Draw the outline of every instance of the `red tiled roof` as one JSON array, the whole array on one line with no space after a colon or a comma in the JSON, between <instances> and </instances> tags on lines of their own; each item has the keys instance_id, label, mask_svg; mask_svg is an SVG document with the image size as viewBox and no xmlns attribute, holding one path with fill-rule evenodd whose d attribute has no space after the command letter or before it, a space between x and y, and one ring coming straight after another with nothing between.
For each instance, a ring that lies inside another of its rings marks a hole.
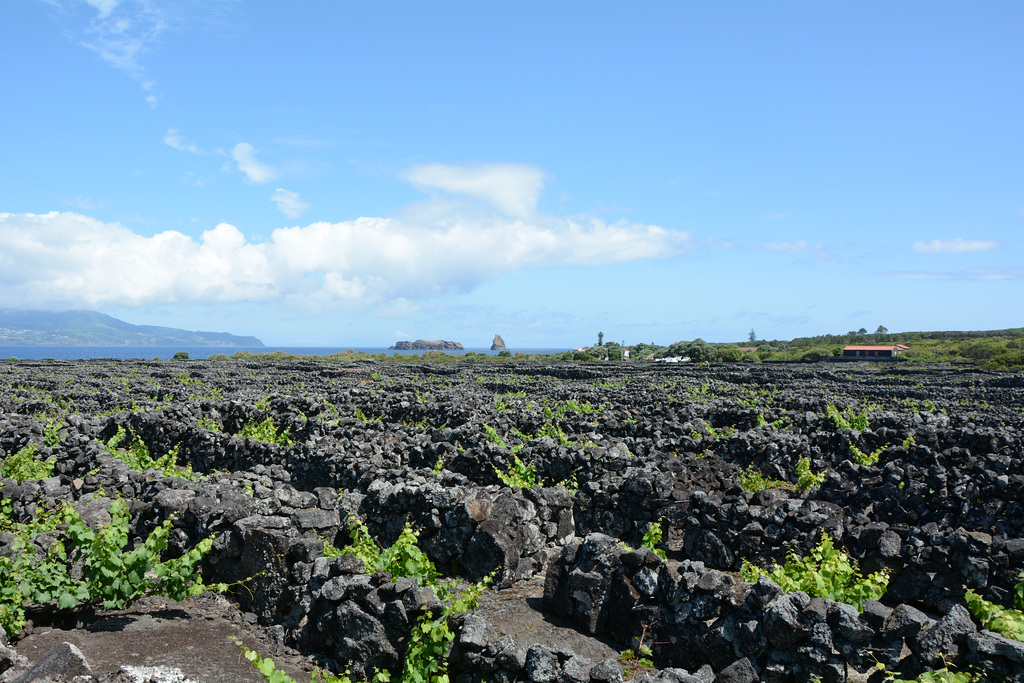
<instances>
[{"instance_id":1,"label":"red tiled roof","mask_svg":"<svg viewBox=\"0 0 1024 683\"><path fill-rule=\"evenodd\" d=\"M909 347L899 344L893 345L849 345L843 348L845 350L891 350L895 347L896 349L901 351L905 350L909 350Z\"/></svg>"}]
</instances>

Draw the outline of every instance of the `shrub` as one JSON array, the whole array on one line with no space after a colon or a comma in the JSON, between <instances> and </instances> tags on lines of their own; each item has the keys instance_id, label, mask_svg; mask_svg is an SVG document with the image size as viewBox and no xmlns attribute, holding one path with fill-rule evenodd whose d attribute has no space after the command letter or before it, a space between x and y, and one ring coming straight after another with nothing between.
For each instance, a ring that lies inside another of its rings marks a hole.
<instances>
[{"instance_id":1,"label":"shrub","mask_svg":"<svg viewBox=\"0 0 1024 683\"><path fill-rule=\"evenodd\" d=\"M868 408L866 407L859 413L855 413L852 408L847 407L843 413L840 413L837 407L831 403L826 406L826 413L833 421L837 429L851 429L859 431L863 431L869 428Z\"/></svg>"},{"instance_id":2,"label":"shrub","mask_svg":"<svg viewBox=\"0 0 1024 683\"><path fill-rule=\"evenodd\" d=\"M340 551L344 554L354 555L364 562L368 573L372 574L378 571L388 571L395 578L403 577L413 579L419 584L433 585L437 583L438 574L431 560L417 545L419 534L408 522L395 542L385 550L381 550L371 537L367 528L360 520L354 519L350 524L351 544Z\"/></svg>"},{"instance_id":3,"label":"shrub","mask_svg":"<svg viewBox=\"0 0 1024 683\"><path fill-rule=\"evenodd\" d=\"M164 455L157 459L152 458L146 445L136 433L126 448L119 447L127 438L128 434L123 426L119 426L117 432L105 445L106 450L114 457L123 461L129 468L143 472L149 469L154 469L169 477L177 477L195 481L196 477L189 466L181 468L177 464L177 456L181 444L177 445Z\"/></svg>"},{"instance_id":4,"label":"shrub","mask_svg":"<svg viewBox=\"0 0 1024 683\"><path fill-rule=\"evenodd\" d=\"M38 449L37 444L32 444L6 457L0 467L0 478L13 478L20 484L27 480L45 479L51 477L55 462L55 457L44 461L36 457Z\"/></svg>"},{"instance_id":5,"label":"shrub","mask_svg":"<svg viewBox=\"0 0 1024 683\"><path fill-rule=\"evenodd\" d=\"M666 559L666 552L657 546L661 543L663 538L662 523L665 518L660 518L651 524L647 531L644 535L641 542L641 546L649 549L663 559Z\"/></svg>"},{"instance_id":6,"label":"shrub","mask_svg":"<svg viewBox=\"0 0 1024 683\"><path fill-rule=\"evenodd\" d=\"M851 442L848 442L851 454L856 462L861 465L868 466L876 464L879 460L881 453L888 447L883 445L870 453L866 453L860 449Z\"/></svg>"},{"instance_id":7,"label":"shrub","mask_svg":"<svg viewBox=\"0 0 1024 683\"><path fill-rule=\"evenodd\" d=\"M1005 608L997 604L986 600L972 590L966 590L965 597L967 607L984 628L1018 641L1024 641L1024 612L1016 609ZM1018 588L1024 585L1024 582L1017 584Z\"/></svg>"},{"instance_id":8,"label":"shrub","mask_svg":"<svg viewBox=\"0 0 1024 683\"><path fill-rule=\"evenodd\" d=\"M294 440L290 439L288 435L291 428L286 428L279 431L274 423L272 418L268 416L263 422L257 423L253 418L243 426L236 436L252 438L257 440L275 444L282 446L289 446L294 445Z\"/></svg>"},{"instance_id":9,"label":"shrub","mask_svg":"<svg viewBox=\"0 0 1024 683\"><path fill-rule=\"evenodd\" d=\"M751 464L740 473L740 485L745 491L756 492L772 488L780 488L786 486L787 482L780 480L769 479L762 474Z\"/></svg>"},{"instance_id":10,"label":"shrub","mask_svg":"<svg viewBox=\"0 0 1024 683\"><path fill-rule=\"evenodd\" d=\"M802 491L820 486L826 476L824 472L816 474L812 473L809 458L801 458L798 462L795 469L798 477L796 488Z\"/></svg>"},{"instance_id":11,"label":"shrub","mask_svg":"<svg viewBox=\"0 0 1024 683\"><path fill-rule=\"evenodd\" d=\"M178 600L199 594L206 588L195 570L196 565L212 547L213 539L203 539L195 548L176 559L161 562L160 554L165 548L174 521L169 518L133 549L126 552L130 519L127 503L114 499L109 508L111 523L96 529L91 529L71 506L64 506L58 519L65 524L67 545L61 539L52 543L44 560L38 560L32 549L34 536L53 529L46 523L20 529L11 556L0 558L0 624L10 636L18 634L25 625L25 604L45 604L55 599L59 610L69 610L81 603L102 605L103 609L120 609L144 595L162 595ZM75 566L80 567L80 575L70 571Z\"/></svg>"},{"instance_id":12,"label":"shrub","mask_svg":"<svg viewBox=\"0 0 1024 683\"><path fill-rule=\"evenodd\" d=\"M535 467L533 463L527 465L517 456L513 456L514 459L508 470L504 472L492 465L495 473L498 477L505 485L516 488L530 488L537 485L537 479Z\"/></svg>"},{"instance_id":13,"label":"shrub","mask_svg":"<svg viewBox=\"0 0 1024 683\"><path fill-rule=\"evenodd\" d=\"M882 571L863 577L844 551L836 549L832 538L824 533L820 542L806 558L799 558L791 551L784 565L767 572L744 560L741 571L745 581L753 582L761 575L767 575L786 592L803 591L813 597L823 597L852 605L862 612L865 600L877 600L884 594L888 584L888 574Z\"/></svg>"}]
</instances>

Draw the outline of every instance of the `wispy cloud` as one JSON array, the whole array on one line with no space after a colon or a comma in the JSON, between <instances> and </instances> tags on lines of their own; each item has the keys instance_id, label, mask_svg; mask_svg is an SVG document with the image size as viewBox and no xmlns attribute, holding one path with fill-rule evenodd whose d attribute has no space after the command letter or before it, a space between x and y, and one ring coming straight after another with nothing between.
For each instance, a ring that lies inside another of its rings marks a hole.
<instances>
[{"instance_id":1,"label":"wispy cloud","mask_svg":"<svg viewBox=\"0 0 1024 683\"><path fill-rule=\"evenodd\" d=\"M809 248L809 244L803 240L797 240L799 241L787 242L777 242L763 243L762 247L770 251L775 251L791 253L797 253L805 251Z\"/></svg>"},{"instance_id":2,"label":"wispy cloud","mask_svg":"<svg viewBox=\"0 0 1024 683\"><path fill-rule=\"evenodd\" d=\"M525 216L534 212L540 192L543 188L545 175L542 169L527 164L494 163L461 166L445 164L425 164L412 167L403 176L418 187L428 190L434 189L474 198L486 202L504 213L514 216Z\"/></svg>"},{"instance_id":3,"label":"wispy cloud","mask_svg":"<svg viewBox=\"0 0 1024 683\"><path fill-rule=\"evenodd\" d=\"M186 142L182 136L178 132L174 127L168 130L163 139L164 143L174 149L195 154L204 154L204 150L194 143Z\"/></svg>"},{"instance_id":4,"label":"wispy cloud","mask_svg":"<svg viewBox=\"0 0 1024 683\"><path fill-rule=\"evenodd\" d=\"M271 196L271 200L277 204L277 208L289 218L298 218L310 208L309 204L301 199L298 193L281 188L277 188Z\"/></svg>"},{"instance_id":5,"label":"wispy cloud","mask_svg":"<svg viewBox=\"0 0 1024 683\"><path fill-rule=\"evenodd\" d=\"M229 25L229 16L233 0L83 0L43 0L54 9L53 16L64 25L64 32L71 41L93 52L103 61L138 81L144 92L146 102L152 107L156 106L160 98L156 91L156 81L148 76L143 62L146 55L159 46L164 34L173 29Z\"/></svg>"},{"instance_id":6,"label":"wispy cloud","mask_svg":"<svg viewBox=\"0 0 1024 683\"><path fill-rule=\"evenodd\" d=\"M158 100L153 79L147 78L141 59L160 39L169 26L168 15L165 4L155 0L85 0L85 4L96 12L82 25L76 25L68 30L68 34L74 41L93 52L111 66L124 72L139 82L146 94L145 98L150 107L155 107ZM76 3L58 0L52 0L53 4L75 15Z\"/></svg>"},{"instance_id":7,"label":"wispy cloud","mask_svg":"<svg viewBox=\"0 0 1024 683\"><path fill-rule=\"evenodd\" d=\"M272 166L259 161L256 157L256 150L250 143L240 142L232 149L231 154L239 171L246 175L248 182L258 184L268 182L281 176L279 170Z\"/></svg>"},{"instance_id":8,"label":"wispy cloud","mask_svg":"<svg viewBox=\"0 0 1024 683\"><path fill-rule=\"evenodd\" d=\"M674 256L692 248L690 233L623 221L609 223L592 216L565 217L537 214L527 217L501 215L485 210L473 210L439 199L406 212L402 218L367 217L334 223L322 222L274 230L268 239L249 240L235 227L224 222L196 238L172 230L145 237L117 223L107 223L76 213L0 214L0 296L30 303L107 304L127 305L280 301L307 310L370 306L382 316L408 316L424 300L469 291L501 274L524 268L604 265ZM299 197L280 188L274 193L283 209Z\"/></svg>"},{"instance_id":9,"label":"wispy cloud","mask_svg":"<svg viewBox=\"0 0 1024 683\"><path fill-rule=\"evenodd\" d=\"M62 199L62 203L77 209L84 210L91 210L103 207L103 201L95 201L89 197L81 195L77 195L74 199Z\"/></svg>"},{"instance_id":10,"label":"wispy cloud","mask_svg":"<svg viewBox=\"0 0 1024 683\"><path fill-rule=\"evenodd\" d=\"M965 240L960 238L949 240L941 240L937 239L930 242L922 241L915 242L912 246L912 251L919 253L957 253L994 250L1000 246L998 242L981 240Z\"/></svg>"},{"instance_id":11,"label":"wispy cloud","mask_svg":"<svg viewBox=\"0 0 1024 683\"><path fill-rule=\"evenodd\" d=\"M948 272L932 271L885 271L880 275L900 279L939 280L980 281L1015 280L1024 278L1024 269L976 268Z\"/></svg>"}]
</instances>

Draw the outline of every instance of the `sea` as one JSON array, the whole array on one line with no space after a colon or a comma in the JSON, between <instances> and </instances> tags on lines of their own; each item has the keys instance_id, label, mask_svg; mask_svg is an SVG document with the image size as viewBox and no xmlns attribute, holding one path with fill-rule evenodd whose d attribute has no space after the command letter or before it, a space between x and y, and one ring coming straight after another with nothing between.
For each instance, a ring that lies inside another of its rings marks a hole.
<instances>
[{"instance_id":1,"label":"sea","mask_svg":"<svg viewBox=\"0 0 1024 683\"><path fill-rule=\"evenodd\" d=\"M0 359L37 360L120 359L169 360L178 352L187 352L190 359L205 359L217 354L231 355L242 350L257 353L267 353L278 351L299 356L323 356L350 350L372 354L405 355L420 356L424 351L389 350L383 347L358 347L342 346L338 347L278 346L247 347L205 346L178 346L98 345L83 346L63 345L0 345ZM510 349L511 353L549 354L565 352L565 348L526 348L522 349ZM468 348L460 351L446 351L450 354L463 355L468 352L483 353L487 355L497 355L498 351L492 351L488 348Z\"/></svg>"}]
</instances>

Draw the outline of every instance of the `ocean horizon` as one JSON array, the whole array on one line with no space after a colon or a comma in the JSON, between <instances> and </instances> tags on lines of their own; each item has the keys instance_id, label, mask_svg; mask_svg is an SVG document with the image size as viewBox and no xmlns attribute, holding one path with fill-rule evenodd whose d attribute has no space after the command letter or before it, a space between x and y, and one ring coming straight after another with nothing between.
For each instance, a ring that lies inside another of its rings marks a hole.
<instances>
[{"instance_id":1,"label":"ocean horizon","mask_svg":"<svg viewBox=\"0 0 1024 683\"><path fill-rule=\"evenodd\" d=\"M276 351L303 356L323 356L350 350L369 354L408 355L419 355L425 352L418 350L396 350L383 347L340 346L332 347L297 346L278 346L270 345L259 347L225 346L193 346L177 345L173 346L111 345L0 345L0 359L37 360L85 360L107 358L118 359L169 360L178 352L188 352L190 359L205 359L217 354L231 355L241 351L257 353L272 353ZM510 348L511 353L549 354L560 353L571 349L561 348ZM492 351L487 347L471 347L463 350L444 352L456 355L463 355L468 352L483 353L487 355L497 355L498 351Z\"/></svg>"}]
</instances>

